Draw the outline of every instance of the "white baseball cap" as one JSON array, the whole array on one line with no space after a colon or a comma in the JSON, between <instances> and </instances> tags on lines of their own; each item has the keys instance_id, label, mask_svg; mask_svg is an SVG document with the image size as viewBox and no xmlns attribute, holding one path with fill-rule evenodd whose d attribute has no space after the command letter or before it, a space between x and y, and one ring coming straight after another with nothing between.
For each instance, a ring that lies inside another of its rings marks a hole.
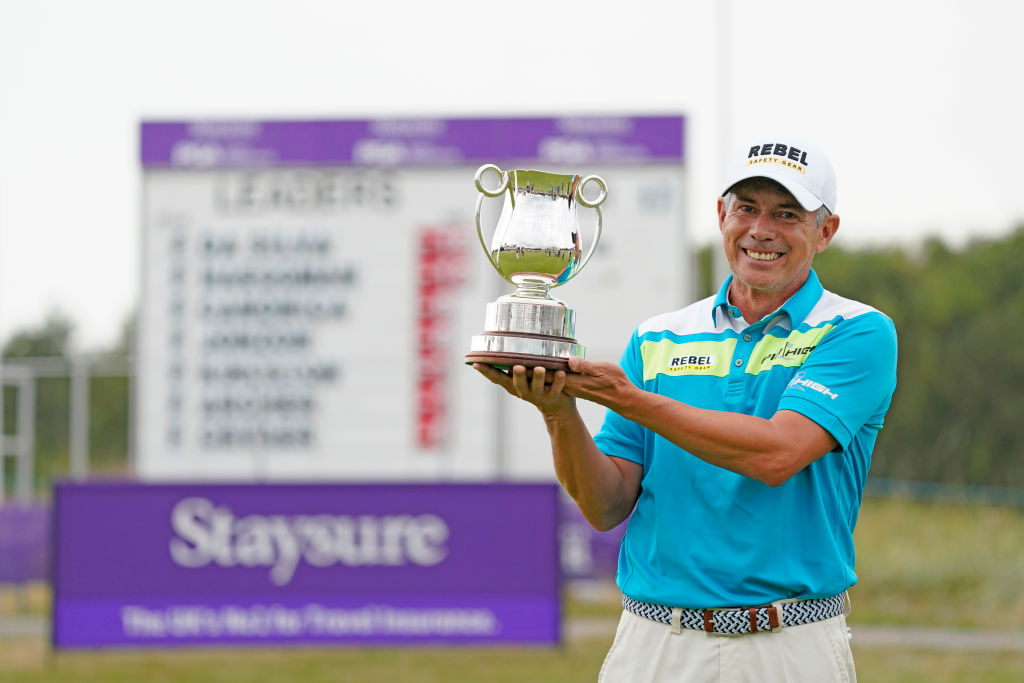
<instances>
[{"instance_id":1,"label":"white baseball cap","mask_svg":"<svg viewBox=\"0 0 1024 683\"><path fill-rule=\"evenodd\" d=\"M837 190L835 173L830 161L824 153L814 142L798 136L782 134L775 134L752 139L736 152L722 196L728 193L735 184L748 178L759 177L768 178L777 182L787 189L806 211L815 211L823 205L831 212L835 211Z\"/></svg>"}]
</instances>

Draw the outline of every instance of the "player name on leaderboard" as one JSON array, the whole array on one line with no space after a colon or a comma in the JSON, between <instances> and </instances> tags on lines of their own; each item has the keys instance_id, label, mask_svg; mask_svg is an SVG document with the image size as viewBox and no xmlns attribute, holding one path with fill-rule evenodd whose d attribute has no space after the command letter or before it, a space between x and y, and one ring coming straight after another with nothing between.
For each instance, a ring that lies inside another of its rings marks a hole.
<instances>
[{"instance_id":1,"label":"player name on leaderboard","mask_svg":"<svg viewBox=\"0 0 1024 683\"><path fill-rule=\"evenodd\" d=\"M331 234L290 235L261 232L246 236L232 231L210 232L200 236L196 286L199 312L198 337L202 360L197 373L202 388L199 435L204 446L218 448L260 445L311 445L315 427L313 418L319 388L342 380L340 359L310 354L320 327L343 323L347 314L349 294L357 279L357 266L336 257Z\"/></svg>"}]
</instances>

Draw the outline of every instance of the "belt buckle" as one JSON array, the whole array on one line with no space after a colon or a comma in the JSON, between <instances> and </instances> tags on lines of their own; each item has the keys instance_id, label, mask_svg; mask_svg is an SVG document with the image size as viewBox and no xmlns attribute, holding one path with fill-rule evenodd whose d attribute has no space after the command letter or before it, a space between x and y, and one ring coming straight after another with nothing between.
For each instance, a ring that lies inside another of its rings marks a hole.
<instances>
[{"instance_id":1,"label":"belt buckle","mask_svg":"<svg viewBox=\"0 0 1024 683\"><path fill-rule=\"evenodd\" d=\"M746 633L755 633L761 631L757 624L758 610L763 609L767 610L770 632L780 632L783 627L783 608L781 603L771 603L771 604L741 608L729 611L748 612L749 626L748 630L737 633L732 633L724 631L716 631L714 623L714 612L717 610L707 609L702 610L703 624L703 630L707 633L717 635L742 635Z\"/></svg>"},{"instance_id":2,"label":"belt buckle","mask_svg":"<svg viewBox=\"0 0 1024 683\"><path fill-rule=\"evenodd\" d=\"M712 634L716 633L714 629L713 610L709 609L703 609L703 619L704 629L706 633Z\"/></svg>"}]
</instances>

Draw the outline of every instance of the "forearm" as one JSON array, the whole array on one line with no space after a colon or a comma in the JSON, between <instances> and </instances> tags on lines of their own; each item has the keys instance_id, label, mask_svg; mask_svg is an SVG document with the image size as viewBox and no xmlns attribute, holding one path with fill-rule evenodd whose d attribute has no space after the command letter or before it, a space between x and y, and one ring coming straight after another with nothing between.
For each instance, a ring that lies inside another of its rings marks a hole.
<instances>
[{"instance_id":1,"label":"forearm","mask_svg":"<svg viewBox=\"0 0 1024 683\"><path fill-rule=\"evenodd\" d=\"M620 407L624 416L657 433L683 449L710 463L769 484L784 475L782 462L778 455L782 450L770 421L763 418L743 414L701 409L655 394L638 390L632 401Z\"/></svg>"},{"instance_id":2,"label":"forearm","mask_svg":"<svg viewBox=\"0 0 1024 683\"><path fill-rule=\"evenodd\" d=\"M623 471L613 458L608 457L598 449L579 413L574 409L556 416L544 415L551 442L555 473L561 484L575 501L587 521L598 530L608 530L622 522L632 511L638 493L627 479Z\"/></svg>"},{"instance_id":3,"label":"forearm","mask_svg":"<svg viewBox=\"0 0 1024 683\"><path fill-rule=\"evenodd\" d=\"M820 429L794 429L794 420L807 420L795 413L767 419L745 414L697 408L666 397L636 389L616 409L621 414L707 462L773 486L782 484L798 471L835 445L828 434Z\"/></svg>"},{"instance_id":4,"label":"forearm","mask_svg":"<svg viewBox=\"0 0 1024 683\"><path fill-rule=\"evenodd\" d=\"M575 399L563 391L566 379L566 372L556 372L551 382L547 382L545 368L535 368L529 377L524 366L514 366L510 374L479 363L472 366L491 381L503 387L507 392L536 406L543 416L550 436L556 475L565 489L576 502L585 518L597 529L606 530L616 526L630 514L639 494L643 468L634 463L605 456L597 447L577 409Z\"/></svg>"},{"instance_id":5,"label":"forearm","mask_svg":"<svg viewBox=\"0 0 1024 683\"><path fill-rule=\"evenodd\" d=\"M629 380L620 368L607 362L587 362L573 358L575 374L568 375L565 391L570 395L595 402L644 427L709 463L770 484L776 484L791 476L789 440L802 438L776 428L772 421L744 414L701 409L643 389Z\"/></svg>"}]
</instances>

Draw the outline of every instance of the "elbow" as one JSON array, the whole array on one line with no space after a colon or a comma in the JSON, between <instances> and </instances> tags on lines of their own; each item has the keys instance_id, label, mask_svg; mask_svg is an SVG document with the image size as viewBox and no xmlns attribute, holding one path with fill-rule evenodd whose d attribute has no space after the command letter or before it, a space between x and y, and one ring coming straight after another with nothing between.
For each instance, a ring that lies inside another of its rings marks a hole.
<instances>
[{"instance_id":1,"label":"elbow","mask_svg":"<svg viewBox=\"0 0 1024 683\"><path fill-rule=\"evenodd\" d=\"M789 449L784 451L766 455L758 459L758 464L754 472L747 475L771 487L778 487L783 485L828 451L824 450L819 452L807 450Z\"/></svg>"},{"instance_id":2,"label":"elbow","mask_svg":"<svg viewBox=\"0 0 1024 683\"><path fill-rule=\"evenodd\" d=\"M760 482L770 487L775 488L783 485L791 478L790 474L772 473L757 477L756 477Z\"/></svg>"},{"instance_id":3,"label":"elbow","mask_svg":"<svg viewBox=\"0 0 1024 683\"><path fill-rule=\"evenodd\" d=\"M792 464L781 459L773 459L773 461L764 464L755 471L748 475L766 485L775 488L781 486L790 480L799 470L794 468Z\"/></svg>"},{"instance_id":4,"label":"elbow","mask_svg":"<svg viewBox=\"0 0 1024 683\"><path fill-rule=\"evenodd\" d=\"M622 520L617 521L606 519L597 521L596 520L587 520L596 531L603 532L610 531L620 524Z\"/></svg>"},{"instance_id":5,"label":"elbow","mask_svg":"<svg viewBox=\"0 0 1024 683\"><path fill-rule=\"evenodd\" d=\"M583 516L591 527L600 532L606 532L612 530L624 521L628 515L624 515L616 514L610 511L605 511L600 513L591 513L583 512Z\"/></svg>"}]
</instances>

